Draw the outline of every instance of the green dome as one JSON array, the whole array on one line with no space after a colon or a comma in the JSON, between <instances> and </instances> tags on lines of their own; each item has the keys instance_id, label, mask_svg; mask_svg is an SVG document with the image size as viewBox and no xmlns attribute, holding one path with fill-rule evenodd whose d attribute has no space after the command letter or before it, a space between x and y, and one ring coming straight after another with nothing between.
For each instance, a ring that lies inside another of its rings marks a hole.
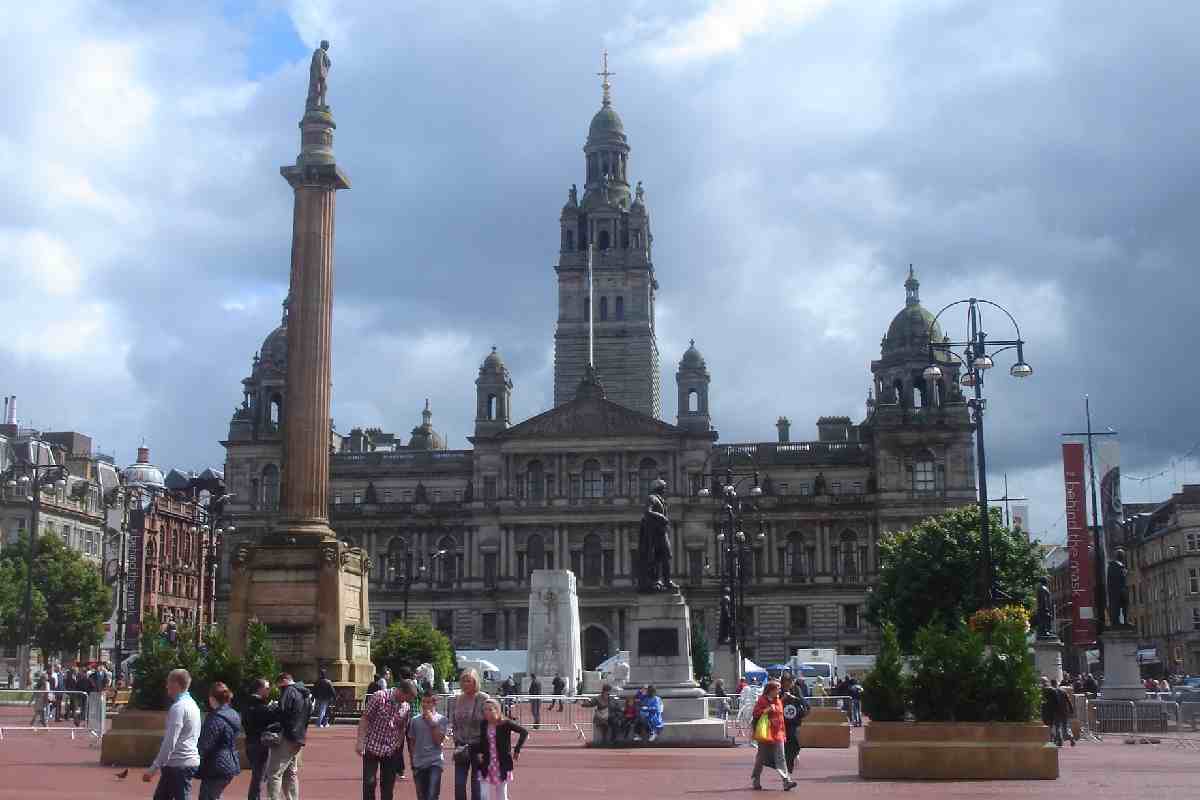
<instances>
[{"instance_id":1,"label":"green dome","mask_svg":"<svg viewBox=\"0 0 1200 800\"><path fill-rule=\"evenodd\" d=\"M883 345L883 350L885 354L899 350L918 348L925 351L930 343L930 326L934 319L933 314L919 304L905 306L893 319L888 329ZM935 340L940 340L943 336L939 325L933 324L932 335Z\"/></svg>"},{"instance_id":2,"label":"green dome","mask_svg":"<svg viewBox=\"0 0 1200 800\"><path fill-rule=\"evenodd\" d=\"M589 128L589 140L604 138L624 137L622 121L611 105L604 105L594 116Z\"/></svg>"}]
</instances>

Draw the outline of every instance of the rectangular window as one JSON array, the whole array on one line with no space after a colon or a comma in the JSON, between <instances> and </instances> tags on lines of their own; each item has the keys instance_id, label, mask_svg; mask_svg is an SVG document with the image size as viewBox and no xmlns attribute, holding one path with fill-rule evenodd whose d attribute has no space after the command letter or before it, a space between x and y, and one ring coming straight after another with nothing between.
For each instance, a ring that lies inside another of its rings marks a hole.
<instances>
[{"instance_id":1,"label":"rectangular window","mask_svg":"<svg viewBox=\"0 0 1200 800\"><path fill-rule=\"evenodd\" d=\"M863 494L863 483L860 481L855 481L852 485L852 494L859 495Z\"/></svg>"},{"instance_id":2,"label":"rectangular window","mask_svg":"<svg viewBox=\"0 0 1200 800\"><path fill-rule=\"evenodd\" d=\"M413 490L405 489L402 493L402 498L403 502L407 503L411 503L413 500Z\"/></svg>"},{"instance_id":3,"label":"rectangular window","mask_svg":"<svg viewBox=\"0 0 1200 800\"><path fill-rule=\"evenodd\" d=\"M804 481L799 484L799 492L800 496L811 496L812 492L812 483L808 481Z\"/></svg>"},{"instance_id":4,"label":"rectangular window","mask_svg":"<svg viewBox=\"0 0 1200 800\"><path fill-rule=\"evenodd\" d=\"M1192 607L1192 620L1193 630L1200 631L1200 607Z\"/></svg>"},{"instance_id":5,"label":"rectangular window","mask_svg":"<svg viewBox=\"0 0 1200 800\"><path fill-rule=\"evenodd\" d=\"M495 640L497 635L497 614L489 612L481 614L481 638L485 640Z\"/></svg>"},{"instance_id":6,"label":"rectangular window","mask_svg":"<svg viewBox=\"0 0 1200 800\"><path fill-rule=\"evenodd\" d=\"M933 460L921 460L914 463L912 472L913 478L913 491L917 493L930 493L935 491L936 487L936 472Z\"/></svg>"},{"instance_id":7,"label":"rectangular window","mask_svg":"<svg viewBox=\"0 0 1200 800\"><path fill-rule=\"evenodd\" d=\"M484 496L485 500L495 500L497 497L497 480L495 476L484 476Z\"/></svg>"},{"instance_id":8,"label":"rectangular window","mask_svg":"<svg viewBox=\"0 0 1200 800\"><path fill-rule=\"evenodd\" d=\"M830 494L834 495L838 495L842 494L842 485L841 481L832 481L830 484Z\"/></svg>"},{"instance_id":9,"label":"rectangular window","mask_svg":"<svg viewBox=\"0 0 1200 800\"><path fill-rule=\"evenodd\" d=\"M785 496L789 494L789 483L779 483L778 486L778 495Z\"/></svg>"},{"instance_id":10,"label":"rectangular window","mask_svg":"<svg viewBox=\"0 0 1200 800\"><path fill-rule=\"evenodd\" d=\"M615 486L614 475L610 474L604 474L602 484L602 496L607 497L612 497L615 493Z\"/></svg>"},{"instance_id":11,"label":"rectangular window","mask_svg":"<svg viewBox=\"0 0 1200 800\"><path fill-rule=\"evenodd\" d=\"M1188 590L1189 594L1200 594L1200 568L1188 568Z\"/></svg>"},{"instance_id":12,"label":"rectangular window","mask_svg":"<svg viewBox=\"0 0 1200 800\"><path fill-rule=\"evenodd\" d=\"M808 615L806 606L791 606L789 609L789 632L796 633L804 631L808 628Z\"/></svg>"},{"instance_id":13,"label":"rectangular window","mask_svg":"<svg viewBox=\"0 0 1200 800\"><path fill-rule=\"evenodd\" d=\"M441 498L441 489L434 489L431 494L432 494L432 500L434 504L439 503Z\"/></svg>"},{"instance_id":14,"label":"rectangular window","mask_svg":"<svg viewBox=\"0 0 1200 800\"><path fill-rule=\"evenodd\" d=\"M1195 552L1200 551L1200 532L1188 532L1185 537L1185 550Z\"/></svg>"},{"instance_id":15,"label":"rectangular window","mask_svg":"<svg viewBox=\"0 0 1200 800\"><path fill-rule=\"evenodd\" d=\"M843 606L843 622L845 630L850 631L855 631L859 630L859 606L855 604L847 604Z\"/></svg>"},{"instance_id":16,"label":"rectangular window","mask_svg":"<svg viewBox=\"0 0 1200 800\"><path fill-rule=\"evenodd\" d=\"M342 495L339 491L339 493L335 493L334 498L334 505L341 505L343 501Z\"/></svg>"},{"instance_id":17,"label":"rectangular window","mask_svg":"<svg viewBox=\"0 0 1200 800\"><path fill-rule=\"evenodd\" d=\"M495 588L497 584L498 562L498 553L484 553L484 583L486 588Z\"/></svg>"},{"instance_id":18,"label":"rectangular window","mask_svg":"<svg viewBox=\"0 0 1200 800\"><path fill-rule=\"evenodd\" d=\"M384 503L392 503L392 497L393 493L391 489L384 489Z\"/></svg>"},{"instance_id":19,"label":"rectangular window","mask_svg":"<svg viewBox=\"0 0 1200 800\"><path fill-rule=\"evenodd\" d=\"M356 505L361 504L362 500L362 496L361 492L356 490L353 494L353 503Z\"/></svg>"},{"instance_id":20,"label":"rectangular window","mask_svg":"<svg viewBox=\"0 0 1200 800\"><path fill-rule=\"evenodd\" d=\"M463 502L464 494L463 489L456 489L454 492L454 502Z\"/></svg>"}]
</instances>

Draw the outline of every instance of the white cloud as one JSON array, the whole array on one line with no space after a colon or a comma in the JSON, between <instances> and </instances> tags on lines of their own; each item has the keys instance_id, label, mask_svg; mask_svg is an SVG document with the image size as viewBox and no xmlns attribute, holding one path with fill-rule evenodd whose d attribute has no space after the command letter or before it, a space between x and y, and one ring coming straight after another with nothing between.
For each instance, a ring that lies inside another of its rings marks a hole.
<instances>
[{"instance_id":1,"label":"white cloud","mask_svg":"<svg viewBox=\"0 0 1200 800\"><path fill-rule=\"evenodd\" d=\"M712 0L708 7L693 17L661 26L643 46L646 54L653 63L677 65L735 53L743 47L748 40L772 31L802 24L831 5L831 0ZM635 30L646 30L647 23L632 17L627 23Z\"/></svg>"}]
</instances>

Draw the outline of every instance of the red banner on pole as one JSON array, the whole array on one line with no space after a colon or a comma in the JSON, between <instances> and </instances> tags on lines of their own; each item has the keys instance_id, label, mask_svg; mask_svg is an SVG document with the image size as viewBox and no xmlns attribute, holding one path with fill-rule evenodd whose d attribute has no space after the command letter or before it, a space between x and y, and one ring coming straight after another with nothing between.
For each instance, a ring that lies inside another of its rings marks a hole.
<instances>
[{"instance_id":1,"label":"red banner on pole","mask_svg":"<svg viewBox=\"0 0 1200 800\"><path fill-rule=\"evenodd\" d=\"M1094 604L1092 543L1086 520L1084 447L1082 443L1064 443L1062 447L1066 504L1066 519L1068 550L1068 564L1071 599L1072 644L1078 646L1094 644L1097 640L1096 625L1096 611Z\"/></svg>"}]
</instances>

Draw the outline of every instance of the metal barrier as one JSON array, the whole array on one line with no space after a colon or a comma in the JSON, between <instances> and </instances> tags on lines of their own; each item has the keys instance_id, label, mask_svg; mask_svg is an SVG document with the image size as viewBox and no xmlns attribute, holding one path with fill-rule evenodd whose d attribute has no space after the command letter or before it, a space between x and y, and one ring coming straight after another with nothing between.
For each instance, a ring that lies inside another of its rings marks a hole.
<instances>
[{"instance_id":1,"label":"metal barrier","mask_svg":"<svg viewBox=\"0 0 1200 800\"><path fill-rule=\"evenodd\" d=\"M91 735L97 744L104 734L106 723L106 705L103 693L88 693L73 691L17 690L0 690L0 741L13 734L23 732L40 733L44 732L69 734L73 740L78 735Z\"/></svg>"},{"instance_id":2,"label":"metal barrier","mask_svg":"<svg viewBox=\"0 0 1200 800\"><path fill-rule=\"evenodd\" d=\"M1094 738L1102 739L1104 733L1131 733L1135 732L1136 722L1135 702L1131 701L1093 699L1088 702L1088 706L1090 718L1090 730Z\"/></svg>"}]
</instances>

